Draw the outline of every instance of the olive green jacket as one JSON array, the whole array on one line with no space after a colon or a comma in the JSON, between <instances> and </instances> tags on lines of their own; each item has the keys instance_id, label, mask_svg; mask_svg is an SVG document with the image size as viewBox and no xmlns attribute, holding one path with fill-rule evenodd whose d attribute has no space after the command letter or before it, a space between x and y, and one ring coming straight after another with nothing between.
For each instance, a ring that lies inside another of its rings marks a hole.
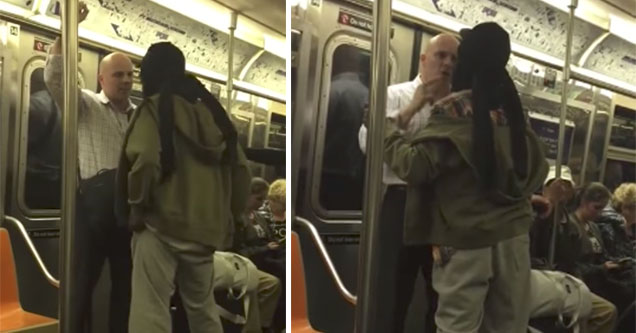
<instances>
[{"instance_id":1,"label":"olive green jacket","mask_svg":"<svg viewBox=\"0 0 636 333\"><path fill-rule=\"evenodd\" d=\"M118 172L119 189L125 196L129 205L144 212L144 221L159 232L182 240L195 242L221 249L231 244L233 228L232 216L237 216L244 211L249 192L250 175L245 156L241 148L237 146L238 160L231 162L221 161L222 155L226 148L226 143L210 112L202 102L191 103L180 96L174 96L174 145L176 169L173 174L164 181L160 182L161 171L160 156L161 147L158 126L158 100L160 96L156 95L148 99L136 110L127 133Z\"/></svg>"},{"instance_id":2,"label":"olive green jacket","mask_svg":"<svg viewBox=\"0 0 636 333\"><path fill-rule=\"evenodd\" d=\"M529 200L532 193L540 188L548 172L548 167L540 142L530 128L526 128L528 159L528 177L520 178L514 170L511 154L509 129L502 111L492 111L496 161L496 179L494 189L487 191L481 187L472 149L472 114L470 90L452 94L434 105L428 124L407 139L401 134L392 120L388 121L384 149L385 161L396 175L408 183L405 213L404 241L406 245L429 244L467 249L491 246L502 240L529 232L533 212Z\"/></svg>"}]
</instances>

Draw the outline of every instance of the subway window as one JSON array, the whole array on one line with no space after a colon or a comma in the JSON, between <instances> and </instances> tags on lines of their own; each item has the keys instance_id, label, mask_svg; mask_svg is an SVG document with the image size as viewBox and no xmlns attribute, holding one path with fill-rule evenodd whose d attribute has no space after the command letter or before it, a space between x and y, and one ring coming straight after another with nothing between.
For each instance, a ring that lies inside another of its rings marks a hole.
<instances>
[{"instance_id":1,"label":"subway window","mask_svg":"<svg viewBox=\"0 0 636 333\"><path fill-rule=\"evenodd\" d=\"M28 126L24 196L24 202L29 209L60 209L61 180L62 175L61 166L62 144L62 134L61 113L45 85L43 75L44 69L40 67L35 69L29 77L30 85L28 100Z\"/></svg>"},{"instance_id":2,"label":"subway window","mask_svg":"<svg viewBox=\"0 0 636 333\"><path fill-rule=\"evenodd\" d=\"M365 156L359 147L358 134L363 121L365 111L368 107L369 89L369 75L370 53L366 50L350 45L344 44L336 47L332 56L330 82L324 139L322 143L323 147L323 154L319 190L319 200L320 206L327 210L336 211L358 211L362 209L365 163Z\"/></svg>"}]
</instances>

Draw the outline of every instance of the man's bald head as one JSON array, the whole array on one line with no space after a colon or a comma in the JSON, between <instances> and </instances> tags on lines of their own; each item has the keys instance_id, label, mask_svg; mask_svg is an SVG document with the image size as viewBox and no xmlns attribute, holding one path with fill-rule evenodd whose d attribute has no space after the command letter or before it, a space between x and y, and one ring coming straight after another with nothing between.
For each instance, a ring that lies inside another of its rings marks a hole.
<instances>
[{"instance_id":1,"label":"man's bald head","mask_svg":"<svg viewBox=\"0 0 636 333\"><path fill-rule=\"evenodd\" d=\"M118 52L114 52L103 58L99 65L99 82L105 94L109 99L112 102L118 105L127 105L132 86L133 72L133 65L129 57L122 53Z\"/></svg>"},{"instance_id":2,"label":"man's bald head","mask_svg":"<svg viewBox=\"0 0 636 333\"><path fill-rule=\"evenodd\" d=\"M442 77L447 78L449 81L452 77L453 72L457 59L457 50L460 42L453 36L446 33L436 35L432 38L423 46L420 58L420 73L422 81L425 82Z\"/></svg>"}]
</instances>

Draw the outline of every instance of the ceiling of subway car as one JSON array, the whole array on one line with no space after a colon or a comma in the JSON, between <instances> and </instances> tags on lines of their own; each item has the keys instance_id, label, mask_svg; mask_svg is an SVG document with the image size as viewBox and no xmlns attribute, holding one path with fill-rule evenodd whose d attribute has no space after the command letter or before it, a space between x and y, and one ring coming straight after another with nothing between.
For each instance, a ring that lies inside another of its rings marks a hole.
<instances>
[{"instance_id":1,"label":"ceiling of subway car","mask_svg":"<svg viewBox=\"0 0 636 333\"><path fill-rule=\"evenodd\" d=\"M242 15L243 15L261 23L283 35L285 35L285 8L286 0L211 0L222 4Z\"/></svg>"},{"instance_id":2,"label":"ceiling of subway car","mask_svg":"<svg viewBox=\"0 0 636 333\"><path fill-rule=\"evenodd\" d=\"M619 9L636 18L636 0L601 0Z\"/></svg>"}]
</instances>

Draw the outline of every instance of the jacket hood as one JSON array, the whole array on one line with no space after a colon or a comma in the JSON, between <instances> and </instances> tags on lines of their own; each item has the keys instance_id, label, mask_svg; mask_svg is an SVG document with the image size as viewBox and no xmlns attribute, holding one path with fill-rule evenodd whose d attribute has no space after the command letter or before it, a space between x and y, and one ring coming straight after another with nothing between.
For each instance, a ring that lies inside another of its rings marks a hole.
<instances>
[{"instance_id":1,"label":"jacket hood","mask_svg":"<svg viewBox=\"0 0 636 333\"><path fill-rule=\"evenodd\" d=\"M202 161L206 163L219 163L227 146L221 131L215 122L211 112L200 100L192 103L182 97L175 94L173 98L174 121L175 127L175 138L181 138L193 151L195 156ZM155 119L159 123L158 111L159 109L159 94L149 97L147 101Z\"/></svg>"}]
</instances>

